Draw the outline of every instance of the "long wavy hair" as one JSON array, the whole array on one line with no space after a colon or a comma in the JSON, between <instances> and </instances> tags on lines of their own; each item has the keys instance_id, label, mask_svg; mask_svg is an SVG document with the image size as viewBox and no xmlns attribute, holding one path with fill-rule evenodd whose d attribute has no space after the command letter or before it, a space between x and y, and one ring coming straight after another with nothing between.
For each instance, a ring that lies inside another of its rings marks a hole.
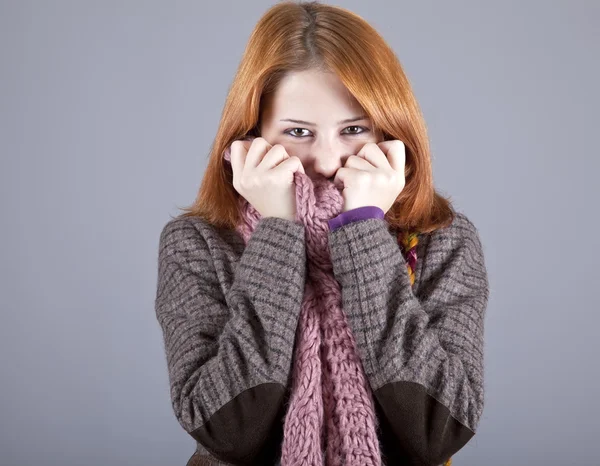
<instances>
[{"instance_id":1,"label":"long wavy hair","mask_svg":"<svg viewBox=\"0 0 600 466\"><path fill-rule=\"evenodd\" d=\"M313 1L283 0L271 7L260 19L252 32L225 102L216 136L211 147L209 159L196 200L191 206L179 209L183 211L179 216L198 216L214 226L234 229L240 219L238 205L239 193L233 188L231 167L223 161L223 151L235 140L249 135L258 136L264 98L275 91L282 78L289 72L316 69L335 73L371 119L375 130L380 128L385 140L398 139L404 142L406 150L405 187L384 217L391 227L401 231L428 233L450 224L455 216L450 199L442 196L434 189L429 141L423 116L401 65L393 51L378 32L358 15L346 9Z\"/></svg>"}]
</instances>

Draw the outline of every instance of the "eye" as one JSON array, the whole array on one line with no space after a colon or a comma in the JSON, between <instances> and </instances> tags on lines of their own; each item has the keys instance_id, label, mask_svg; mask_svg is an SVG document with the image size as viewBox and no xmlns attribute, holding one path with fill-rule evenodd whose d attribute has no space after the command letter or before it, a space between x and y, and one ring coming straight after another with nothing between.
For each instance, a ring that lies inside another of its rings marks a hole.
<instances>
[{"instance_id":1,"label":"eye","mask_svg":"<svg viewBox=\"0 0 600 466\"><path fill-rule=\"evenodd\" d=\"M304 128L294 128L285 132L284 133L284 134L288 134L294 137L297 137L297 133L295 134L289 134L292 132L298 130L302 131L304 130L309 131ZM301 138L304 136L298 136Z\"/></svg>"},{"instance_id":2,"label":"eye","mask_svg":"<svg viewBox=\"0 0 600 466\"><path fill-rule=\"evenodd\" d=\"M368 130L370 129L360 126L350 126L345 129L352 128L358 128L363 130L359 132L351 132L348 134L355 135L362 134L362 133L370 131Z\"/></svg>"},{"instance_id":3,"label":"eye","mask_svg":"<svg viewBox=\"0 0 600 466\"><path fill-rule=\"evenodd\" d=\"M284 132L284 134L288 134L293 137L298 138L302 138L309 135L307 135L303 136L298 134L297 129L300 132L305 131L309 131L304 128L292 128L292 129ZM350 135L359 135L369 131L369 129L361 126L350 126L346 128L344 130L353 128L355 129L359 129L362 131L358 132L352 131L348 133L344 133Z\"/></svg>"}]
</instances>

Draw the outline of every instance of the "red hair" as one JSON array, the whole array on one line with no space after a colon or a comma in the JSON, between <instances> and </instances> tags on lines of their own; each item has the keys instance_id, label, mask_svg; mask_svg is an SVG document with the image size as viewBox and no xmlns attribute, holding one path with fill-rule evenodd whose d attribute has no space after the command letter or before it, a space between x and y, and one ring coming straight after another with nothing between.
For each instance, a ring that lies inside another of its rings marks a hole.
<instances>
[{"instance_id":1,"label":"red hair","mask_svg":"<svg viewBox=\"0 0 600 466\"><path fill-rule=\"evenodd\" d=\"M233 141L248 135L259 136L258 129L263 99L275 90L283 76L290 72L317 69L334 72L360 104L374 124L374 130L382 130L385 140L398 139L404 142L406 149L405 187L385 217L388 223L396 229L427 232L449 225L455 216L449 199L442 196L434 190L429 142L423 117L408 80L395 54L379 33L358 15L344 8L311 1L284 0L271 7L260 19L252 32L227 97L196 201L179 216L198 216L216 227L235 228L240 218L238 207L239 193L233 188L231 167L224 163L223 152Z\"/></svg>"}]
</instances>

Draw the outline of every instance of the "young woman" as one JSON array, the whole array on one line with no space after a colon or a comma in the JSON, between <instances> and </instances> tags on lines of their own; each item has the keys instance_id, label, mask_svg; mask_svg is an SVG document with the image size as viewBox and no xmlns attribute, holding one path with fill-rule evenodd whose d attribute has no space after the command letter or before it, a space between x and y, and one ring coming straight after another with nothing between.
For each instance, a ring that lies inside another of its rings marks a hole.
<instances>
[{"instance_id":1,"label":"young woman","mask_svg":"<svg viewBox=\"0 0 600 466\"><path fill-rule=\"evenodd\" d=\"M449 465L452 457L476 434L484 403L484 317L488 299L488 280L480 237L474 224L433 188L430 151L424 121L401 65L381 36L360 17L343 8L313 2L281 1L268 10L254 29L226 102L196 203L166 224L160 235L156 315L163 331L173 410L182 427L196 440L197 449L187 465Z\"/></svg>"}]
</instances>

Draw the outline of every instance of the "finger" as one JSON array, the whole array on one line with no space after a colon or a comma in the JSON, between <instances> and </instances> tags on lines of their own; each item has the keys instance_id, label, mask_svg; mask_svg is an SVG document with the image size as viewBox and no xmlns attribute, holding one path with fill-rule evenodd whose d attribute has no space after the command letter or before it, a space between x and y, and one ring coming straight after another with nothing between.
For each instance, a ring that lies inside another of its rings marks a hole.
<instances>
[{"instance_id":1,"label":"finger","mask_svg":"<svg viewBox=\"0 0 600 466\"><path fill-rule=\"evenodd\" d=\"M358 169L366 171L372 171L378 169L371 163L363 157L356 155L350 155L346 160L344 167Z\"/></svg>"},{"instance_id":2,"label":"finger","mask_svg":"<svg viewBox=\"0 0 600 466\"><path fill-rule=\"evenodd\" d=\"M359 151L356 155L361 158L369 162L373 167L378 168L391 168L386 156L382 151L378 144L371 142L364 145Z\"/></svg>"},{"instance_id":3,"label":"finger","mask_svg":"<svg viewBox=\"0 0 600 466\"><path fill-rule=\"evenodd\" d=\"M292 182L294 178L294 174L298 171L305 174L303 166L299 158L294 156L295 157L289 157L283 161L273 168L273 171L278 173L281 175L286 176L289 181Z\"/></svg>"},{"instance_id":4,"label":"finger","mask_svg":"<svg viewBox=\"0 0 600 466\"><path fill-rule=\"evenodd\" d=\"M363 170L347 167L340 167L337 171L333 181L335 186L339 188L346 188L352 186L356 178Z\"/></svg>"},{"instance_id":5,"label":"finger","mask_svg":"<svg viewBox=\"0 0 600 466\"><path fill-rule=\"evenodd\" d=\"M264 156L259 164L257 168L262 171L266 171L276 167L286 160L290 158L290 157L283 145L279 144L274 144L268 151Z\"/></svg>"},{"instance_id":6,"label":"finger","mask_svg":"<svg viewBox=\"0 0 600 466\"><path fill-rule=\"evenodd\" d=\"M345 167L340 167L336 172L333 182L335 187L341 190L344 186L343 183L344 175L343 171L345 170Z\"/></svg>"},{"instance_id":7,"label":"finger","mask_svg":"<svg viewBox=\"0 0 600 466\"><path fill-rule=\"evenodd\" d=\"M261 137L258 137L252 140L246 156L245 164L245 168L255 168L261 163L264 156L272 147L267 140Z\"/></svg>"},{"instance_id":8,"label":"finger","mask_svg":"<svg viewBox=\"0 0 600 466\"><path fill-rule=\"evenodd\" d=\"M245 158L247 151L244 146L243 141L233 141L226 151L229 154L229 158L233 174L233 185L237 187L237 182L242 172L245 162Z\"/></svg>"},{"instance_id":9,"label":"finger","mask_svg":"<svg viewBox=\"0 0 600 466\"><path fill-rule=\"evenodd\" d=\"M385 155L392 169L400 173L404 173L406 162L406 149L405 144L401 140L395 139L377 144Z\"/></svg>"}]
</instances>

